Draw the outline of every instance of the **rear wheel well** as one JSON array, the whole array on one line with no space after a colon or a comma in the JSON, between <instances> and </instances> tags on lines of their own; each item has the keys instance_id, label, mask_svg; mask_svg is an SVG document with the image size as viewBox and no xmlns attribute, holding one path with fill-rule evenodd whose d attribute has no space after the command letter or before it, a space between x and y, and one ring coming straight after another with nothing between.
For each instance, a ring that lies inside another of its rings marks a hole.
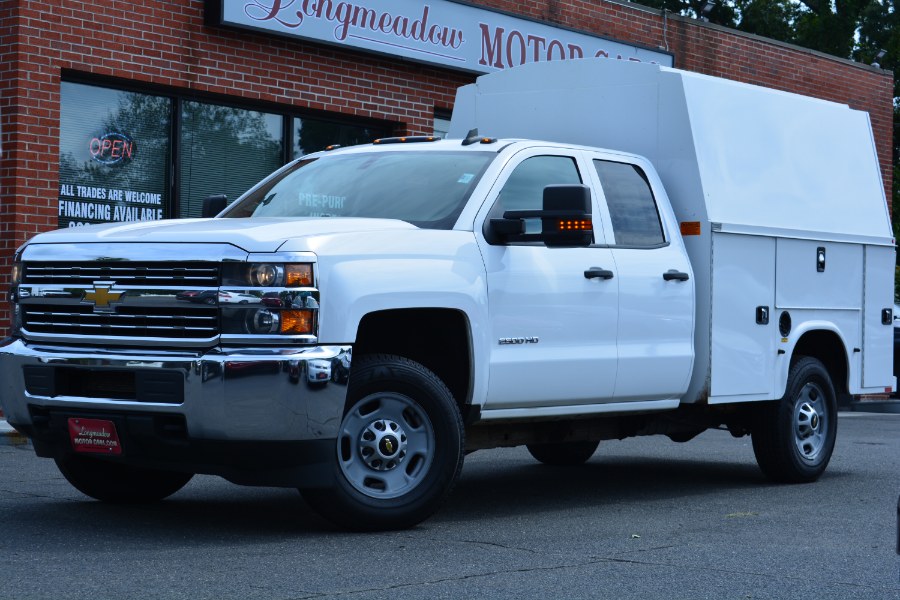
<instances>
[{"instance_id":1,"label":"rear wheel well","mask_svg":"<svg viewBox=\"0 0 900 600\"><path fill-rule=\"evenodd\" d=\"M846 350L840 338L835 332L819 330L805 333L796 344L792 358L792 365L802 357L807 356L816 358L822 362L831 377L835 390L839 394L845 394L849 392L848 381L848 358Z\"/></svg>"},{"instance_id":2,"label":"rear wheel well","mask_svg":"<svg viewBox=\"0 0 900 600\"><path fill-rule=\"evenodd\" d=\"M366 314L360 323L353 352L357 357L366 354L390 354L402 356L418 362L436 374L448 387L459 405L464 417L472 392L472 358L470 328L467 316L463 312L452 309L395 309Z\"/></svg>"}]
</instances>

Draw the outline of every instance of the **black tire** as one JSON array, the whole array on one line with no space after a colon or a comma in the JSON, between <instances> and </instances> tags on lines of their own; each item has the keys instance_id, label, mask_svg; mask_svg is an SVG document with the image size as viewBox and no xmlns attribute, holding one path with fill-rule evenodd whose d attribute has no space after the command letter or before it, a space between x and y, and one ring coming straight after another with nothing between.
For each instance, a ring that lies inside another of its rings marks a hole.
<instances>
[{"instance_id":1,"label":"black tire","mask_svg":"<svg viewBox=\"0 0 900 600\"><path fill-rule=\"evenodd\" d=\"M572 466L581 465L591 458L599 445L599 441L579 441L576 442L529 444L525 446L534 459L544 464L558 466Z\"/></svg>"},{"instance_id":2,"label":"black tire","mask_svg":"<svg viewBox=\"0 0 900 600\"><path fill-rule=\"evenodd\" d=\"M194 474L141 468L100 460L73 456L62 459L56 459L57 466L67 481L84 494L100 501L118 504L129 504L157 502L173 494L185 486Z\"/></svg>"},{"instance_id":3,"label":"black tire","mask_svg":"<svg viewBox=\"0 0 900 600\"><path fill-rule=\"evenodd\" d=\"M770 480L785 483L803 483L815 481L825 470L833 452L837 431L837 407L836 394L828 372L819 360L809 357L800 357L791 367L784 397L778 401L766 403L758 409L752 435L752 444L759 467Z\"/></svg>"},{"instance_id":4,"label":"black tire","mask_svg":"<svg viewBox=\"0 0 900 600\"><path fill-rule=\"evenodd\" d=\"M334 486L328 489L300 490L305 499L317 512L341 528L362 531L402 529L413 526L432 515L449 495L461 472L464 456L464 426L458 406L446 385L433 373L418 363L398 356L374 355L357 359L349 384L344 417L340 426L334 457Z\"/></svg>"}]
</instances>

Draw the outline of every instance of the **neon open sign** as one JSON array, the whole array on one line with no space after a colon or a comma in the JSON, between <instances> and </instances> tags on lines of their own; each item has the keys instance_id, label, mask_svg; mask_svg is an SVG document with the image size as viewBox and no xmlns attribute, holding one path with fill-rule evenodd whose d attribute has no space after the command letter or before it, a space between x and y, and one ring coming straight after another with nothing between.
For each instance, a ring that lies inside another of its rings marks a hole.
<instances>
[{"instance_id":1,"label":"neon open sign","mask_svg":"<svg viewBox=\"0 0 900 600\"><path fill-rule=\"evenodd\" d=\"M105 165L123 165L133 160L136 152L136 143L131 137L123 133L113 132L109 132L91 139L89 149L93 160Z\"/></svg>"}]
</instances>

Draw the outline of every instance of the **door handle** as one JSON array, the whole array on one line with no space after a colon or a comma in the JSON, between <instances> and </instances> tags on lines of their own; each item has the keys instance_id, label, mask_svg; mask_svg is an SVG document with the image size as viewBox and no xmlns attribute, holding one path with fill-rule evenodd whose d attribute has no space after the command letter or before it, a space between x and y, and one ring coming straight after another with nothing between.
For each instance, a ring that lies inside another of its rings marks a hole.
<instances>
[{"instance_id":1,"label":"door handle","mask_svg":"<svg viewBox=\"0 0 900 600\"><path fill-rule=\"evenodd\" d=\"M689 280L689 274L675 270L670 270L662 274L665 281L675 280L680 281L685 281Z\"/></svg>"},{"instance_id":2,"label":"door handle","mask_svg":"<svg viewBox=\"0 0 900 600\"><path fill-rule=\"evenodd\" d=\"M584 272L584 278L589 279L598 278L606 280L612 279L614 277L614 273L612 271L604 269L597 267L592 267Z\"/></svg>"}]
</instances>

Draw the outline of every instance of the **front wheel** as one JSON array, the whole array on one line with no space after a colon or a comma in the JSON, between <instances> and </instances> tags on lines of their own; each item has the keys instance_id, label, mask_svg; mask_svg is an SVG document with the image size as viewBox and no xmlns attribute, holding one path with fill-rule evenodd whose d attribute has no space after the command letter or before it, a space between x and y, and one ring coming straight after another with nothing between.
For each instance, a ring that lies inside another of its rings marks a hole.
<instances>
[{"instance_id":1,"label":"front wheel","mask_svg":"<svg viewBox=\"0 0 900 600\"><path fill-rule=\"evenodd\" d=\"M444 383L433 373L418 363L398 356L376 355L358 359L349 383L347 407L339 429L335 452L335 483L331 488L320 490L301 490L308 503L319 513L337 525L354 530L380 530L408 528L429 517L448 496L461 471L464 454L464 427L457 403Z\"/></svg>"},{"instance_id":2,"label":"front wheel","mask_svg":"<svg viewBox=\"0 0 900 600\"><path fill-rule=\"evenodd\" d=\"M75 456L56 460L57 466L67 481L84 494L98 500L110 503L129 504L157 502L173 494L185 486L194 475L190 473L173 472L142 468L101 460Z\"/></svg>"},{"instance_id":3,"label":"front wheel","mask_svg":"<svg viewBox=\"0 0 900 600\"><path fill-rule=\"evenodd\" d=\"M767 477L777 482L798 483L815 481L825 470L833 452L837 430L837 406L836 395L828 372L819 360L809 357L801 357L790 369L785 395L780 401L767 403L759 408L752 434L752 445L760 468Z\"/></svg>"},{"instance_id":4,"label":"front wheel","mask_svg":"<svg viewBox=\"0 0 900 600\"><path fill-rule=\"evenodd\" d=\"M526 445L527 450L535 459L544 464L558 466L570 466L581 465L591 458L599 445L599 441L580 441L576 442L530 444Z\"/></svg>"}]
</instances>

